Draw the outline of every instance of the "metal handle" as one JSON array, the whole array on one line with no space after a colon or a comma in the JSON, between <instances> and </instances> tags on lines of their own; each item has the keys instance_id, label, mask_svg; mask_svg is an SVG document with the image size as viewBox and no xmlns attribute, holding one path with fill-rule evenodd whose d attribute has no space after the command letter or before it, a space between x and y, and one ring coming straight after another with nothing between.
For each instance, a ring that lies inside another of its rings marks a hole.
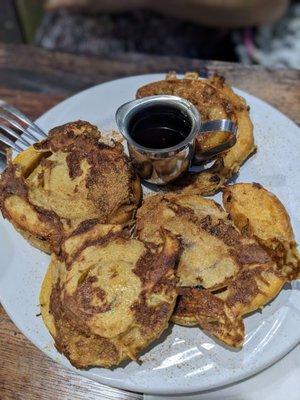
<instances>
[{"instance_id":1,"label":"metal handle","mask_svg":"<svg viewBox=\"0 0 300 400\"><path fill-rule=\"evenodd\" d=\"M207 132L222 131L229 132L235 135L237 130L237 125L230 120L226 119L221 119L219 120L215 120L204 122L201 125L201 132Z\"/></svg>"},{"instance_id":2,"label":"metal handle","mask_svg":"<svg viewBox=\"0 0 300 400\"><path fill-rule=\"evenodd\" d=\"M213 158L222 152L232 147L236 142L237 125L230 120L224 119L214 120L201 123L200 133L215 132L227 132L231 134L229 138L224 142L217 146L216 146L209 150L201 152L201 154L195 154L192 164L194 165L198 165Z\"/></svg>"}]
</instances>

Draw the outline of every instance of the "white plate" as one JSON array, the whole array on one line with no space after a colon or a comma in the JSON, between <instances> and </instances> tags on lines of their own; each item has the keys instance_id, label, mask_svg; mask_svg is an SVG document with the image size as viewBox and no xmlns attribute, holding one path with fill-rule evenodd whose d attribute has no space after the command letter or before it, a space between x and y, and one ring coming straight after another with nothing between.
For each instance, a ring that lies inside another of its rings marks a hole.
<instances>
[{"instance_id":1,"label":"white plate","mask_svg":"<svg viewBox=\"0 0 300 400\"><path fill-rule=\"evenodd\" d=\"M241 351L230 350L217 343L198 328L188 328L173 326L146 352L142 356L142 365L132 362L113 370L97 368L77 372L98 382L123 389L147 393L160 394L190 393L218 387L235 382L258 372L281 358L300 341L300 297L299 282L296 282L292 291L291 285L287 285L277 298L260 312L255 313L245 319L247 333L244 347ZM241 170L238 180L242 182L255 181L264 185L279 197L287 208L293 223L296 239L300 240L300 195L300 176L299 172L300 140L299 128L285 116L264 102L244 92L236 90L244 97L251 108L251 117L253 121L258 152L248 160ZM18 328L39 348L46 354L63 365L74 370L67 360L55 350L52 339L40 318L35 315L39 313L38 299L41 283L49 261L49 257L31 246L19 236L8 222L0 219L0 244L1 248L0 269L0 299L5 309ZM163 79L163 75L156 74L132 77L101 84L78 94L57 105L36 121L46 131L54 126L77 119L84 119L99 126L101 130L109 131L115 127L114 112L123 103L133 98L138 87L152 81Z\"/></svg>"}]
</instances>

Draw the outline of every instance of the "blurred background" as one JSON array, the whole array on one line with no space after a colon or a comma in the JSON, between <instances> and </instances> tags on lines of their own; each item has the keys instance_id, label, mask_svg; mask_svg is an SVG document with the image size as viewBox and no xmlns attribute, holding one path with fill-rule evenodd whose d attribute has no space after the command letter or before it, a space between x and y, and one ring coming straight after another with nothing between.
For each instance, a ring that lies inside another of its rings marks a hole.
<instances>
[{"instance_id":1,"label":"blurred background","mask_svg":"<svg viewBox=\"0 0 300 400\"><path fill-rule=\"evenodd\" d=\"M241 62L245 64L258 64L272 68L289 67L300 68L300 1L276 0L62 0L0 0L0 41L8 43L25 43L34 44L46 49L101 57L132 53L139 53Z\"/></svg>"}]
</instances>

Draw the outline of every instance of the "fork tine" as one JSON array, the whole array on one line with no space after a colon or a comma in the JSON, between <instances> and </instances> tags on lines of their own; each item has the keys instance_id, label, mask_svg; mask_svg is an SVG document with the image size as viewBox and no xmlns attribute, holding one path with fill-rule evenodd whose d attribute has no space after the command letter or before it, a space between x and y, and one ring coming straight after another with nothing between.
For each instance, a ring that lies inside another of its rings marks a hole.
<instances>
[{"instance_id":1,"label":"fork tine","mask_svg":"<svg viewBox=\"0 0 300 400\"><path fill-rule=\"evenodd\" d=\"M10 128L5 125L4 125L0 123L0 129L4 130L6 132L11 136L23 143L26 147L31 146L31 143L27 141L27 140Z\"/></svg>"},{"instance_id":2,"label":"fork tine","mask_svg":"<svg viewBox=\"0 0 300 400\"><path fill-rule=\"evenodd\" d=\"M2 112L1 109L1 105L0 107L0 118L6 121L12 125L12 126L21 131L22 131L22 134L28 138L34 141L34 142L40 140L40 138L38 138L31 133L25 128L16 121L8 116L6 112Z\"/></svg>"},{"instance_id":3,"label":"fork tine","mask_svg":"<svg viewBox=\"0 0 300 400\"><path fill-rule=\"evenodd\" d=\"M4 135L0 132L0 142L4 143L6 145L12 148L16 151L18 152L22 152L24 150L21 147L11 140Z\"/></svg>"},{"instance_id":4,"label":"fork tine","mask_svg":"<svg viewBox=\"0 0 300 400\"><path fill-rule=\"evenodd\" d=\"M19 119L21 121L27 124L28 124L29 127L35 131L41 136L45 138L47 136L44 131L40 128L25 115L21 112L19 110L3 101L1 101L0 104L1 108L8 112Z\"/></svg>"}]
</instances>

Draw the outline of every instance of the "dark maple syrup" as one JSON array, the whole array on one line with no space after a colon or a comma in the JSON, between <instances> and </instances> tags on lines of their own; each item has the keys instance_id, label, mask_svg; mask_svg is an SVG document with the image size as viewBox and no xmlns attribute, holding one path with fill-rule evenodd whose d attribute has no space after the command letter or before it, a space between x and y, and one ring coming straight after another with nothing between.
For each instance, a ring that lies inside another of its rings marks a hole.
<instances>
[{"instance_id":1,"label":"dark maple syrup","mask_svg":"<svg viewBox=\"0 0 300 400\"><path fill-rule=\"evenodd\" d=\"M150 106L135 113L132 117L129 124L129 133L133 140L138 144L151 149L162 149L172 147L180 143L189 135L192 126L191 121L187 114L178 108L166 105L167 106Z\"/></svg>"}]
</instances>

